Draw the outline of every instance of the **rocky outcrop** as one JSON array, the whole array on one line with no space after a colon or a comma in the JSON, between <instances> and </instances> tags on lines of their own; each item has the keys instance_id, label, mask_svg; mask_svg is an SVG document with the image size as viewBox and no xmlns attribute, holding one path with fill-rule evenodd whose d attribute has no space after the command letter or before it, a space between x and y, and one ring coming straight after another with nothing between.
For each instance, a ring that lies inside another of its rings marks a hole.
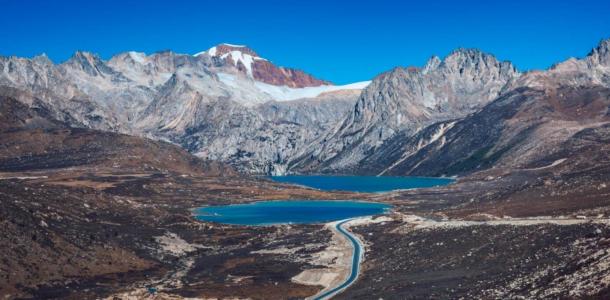
<instances>
[{"instance_id":1,"label":"rocky outcrop","mask_svg":"<svg viewBox=\"0 0 610 300\"><path fill-rule=\"evenodd\" d=\"M586 62L594 66L610 67L610 39L606 39L601 41L596 48L592 49L592 51L587 55Z\"/></svg>"},{"instance_id":2,"label":"rocky outcrop","mask_svg":"<svg viewBox=\"0 0 610 300\"><path fill-rule=\"evenodd\" d=\"M330 85L330 82L318 79L297 69L281 67L277 67L268 61L264 60L258 60L253 62L253 78L256 80L274 85L279 85L293 87L293 88L308 87L324 85Z\"/></svg>"}]
</instances>

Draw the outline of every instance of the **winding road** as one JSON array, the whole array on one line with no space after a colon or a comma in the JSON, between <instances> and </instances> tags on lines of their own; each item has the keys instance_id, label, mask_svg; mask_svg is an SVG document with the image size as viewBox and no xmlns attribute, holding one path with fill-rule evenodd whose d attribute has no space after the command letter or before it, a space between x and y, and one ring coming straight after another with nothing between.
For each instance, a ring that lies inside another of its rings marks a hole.
<instances>
[{"instance_id":1,"label":"winding road","mask_svg":"<svg viewBox=\"0 0 610 300\"><path fill-rule=\"evenodd\" d=\"M353 249L352 266L350 274L348 278L344 282L333 288L312 299L319 300L328 299L342 291L351 285L357 278L359 274L360 268L360 262L362 258L363 252L363 247L361 241L350 232L343 228L344 224L352 220L353 219L348 219L337 223L335 227L337 230L339 232L348 238L352 244Z\"/></svg>"}]
</instances>

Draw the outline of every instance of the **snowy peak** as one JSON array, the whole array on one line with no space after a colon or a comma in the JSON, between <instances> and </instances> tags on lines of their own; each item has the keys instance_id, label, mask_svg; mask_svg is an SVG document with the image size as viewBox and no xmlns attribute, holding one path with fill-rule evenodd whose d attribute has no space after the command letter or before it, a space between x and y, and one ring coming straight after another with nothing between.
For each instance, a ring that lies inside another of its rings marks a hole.
<instances>
[{"instance_id":1,"label":"snowy peak","mask_svg":"<svg viewBox=\"0 0 610 300\"><path fill-rule=\"evenodd\" d=\"M213 47L205 51L195 54L195 56L206 55L213 57L219 58L226 63L235 67L239 71L245 74L249 77L257 81L273 85L294 88L312 87L326 85L332 85L330 82L318 79L300 70L291 68L279 67L275 65L266 59L261 57L252 49L244 45L237 45L224 43Z\"/></svg>"},{"instance_id":2,"label":"snowy peak","mask_svg":"<svg viewBox=\"0 0 610 300\"><path fill-rule=\"evenodd\" d=\"M228 44L220 44L209 49L205 53L212 57L218 57L222 59L228 63L236 67L241 71L246 73L250 77L254 77L253 71L254 67L254 62L257 60L266 60L258 56L258 55L255 51L245 46L239 45Z\"/></svg>"},{"instance_id":3,"label":"snowy peak","mask_svg":"<svg viewBox=\"0 0 610 300\"><path fill-rule=\"evenodd\" d=\"M216 57L226 57L231 54L237 52L243 56L249 55L247 56L260 58L256 52L250 48L244 45L237 45L224 43L213 47L207 50L206 53L211 56Z\"/></svg>"}]
</instances>

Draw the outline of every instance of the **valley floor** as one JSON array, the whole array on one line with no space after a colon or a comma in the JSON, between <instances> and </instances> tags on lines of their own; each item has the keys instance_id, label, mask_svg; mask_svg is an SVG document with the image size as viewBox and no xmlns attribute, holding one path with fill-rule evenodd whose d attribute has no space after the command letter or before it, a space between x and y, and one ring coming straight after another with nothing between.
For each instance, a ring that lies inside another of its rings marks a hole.
<instances>
[{"instance_id":1,"label":"valley floor","mask_svg":"<svg viewBox=\"0 0 610 300\"><path fill-rule=\"evenodd\" d=\"M249 227L227 226L196 221L190 214L191 208L222 203L238 203L266 199L352 198L349 194L331 194L263 181L232 177L200 177L182 174L142 173L114 173L110 170L66 169L67 170L27 173L3 173L0 177L0 225L3 229L0 235L0 243L3 253L0 263L0 293L2 297L67 298L89 299L152 289L178 297L251 297L262 299L277 295L299 298L315 294L321 287L294 283L291 279L310 265L310 255L325 248L332 235L320 225L299 226ZM264 250L278 247L299 248L299 252L283 254L266 254Z\"/></svg>"},{"instance_id":2,"label":"valley floor","mask_svg":"<svg viewBox=\"0 0 610 300\"><path fill-rule=\"evenodd\" d=\"M492 173L461 179L455 184L444 187L377 194L330 193L237 176L216 176L76 167L36 172L9 172L0 174L0 247L4 250L0 266L0 295L5 298L136 299L152 297L156 299L211 298L296 299L309 297L342 280L348 274L351 251L346 242L323 225L293 225L262 227L228 226L197 221L191 217L190 209L200 206L274 199L361 199L394 204L391 215L350 223L350 229L364 242L366 251L356 283L335 297L341 299L368 299L372 296L387 299L422 298L537 298L586 297L602 299L609 296L610 276L610 237L608 188L603 186L604 178L592 180L578 191L588 197L538 197L539 204L524 210L528 199L518 195L530 193L546 194L551 185L535 184L540 173L515 172L490 179ZM526 172L549 172L545 169ZM534 182L532 186L517 183Z\"/></svg>"}]
</instances>

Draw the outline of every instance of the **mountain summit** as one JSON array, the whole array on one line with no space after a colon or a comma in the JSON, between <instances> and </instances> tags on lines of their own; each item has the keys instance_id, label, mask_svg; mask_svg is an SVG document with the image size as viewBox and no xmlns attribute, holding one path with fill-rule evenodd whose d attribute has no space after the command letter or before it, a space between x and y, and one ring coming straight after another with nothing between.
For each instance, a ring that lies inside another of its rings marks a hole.
<instances>
[{"instance_id":1,"label":"mountain summit","mask_svg":"<svg viewBox=\"0 0 610 300\"><path fill-rule=\"evenodd\" d=\"M593 61L600 65L606 66L610 66L610 38L600 41L599 45L591 51L588 55L589 60Z\"/></svg>"},{"instance_id":2,"label":"mountain summit","mask_svg":"<svg viewBox=\"0 0 610 300\"><path fill-rule=\"evenodd\" d=\"M213 47L205 51L195 54L195 56L206 55L214 58L218 58L224 62L233 65L241 72L258 81L279 86L287 86L293 88L312 87L326 85L333 85L330 82L316 78L309 74L297 69L278 67L266 59L261 57L252 49L244 45L237 45L224 43Z\"/></svg>"}]
</instances>

